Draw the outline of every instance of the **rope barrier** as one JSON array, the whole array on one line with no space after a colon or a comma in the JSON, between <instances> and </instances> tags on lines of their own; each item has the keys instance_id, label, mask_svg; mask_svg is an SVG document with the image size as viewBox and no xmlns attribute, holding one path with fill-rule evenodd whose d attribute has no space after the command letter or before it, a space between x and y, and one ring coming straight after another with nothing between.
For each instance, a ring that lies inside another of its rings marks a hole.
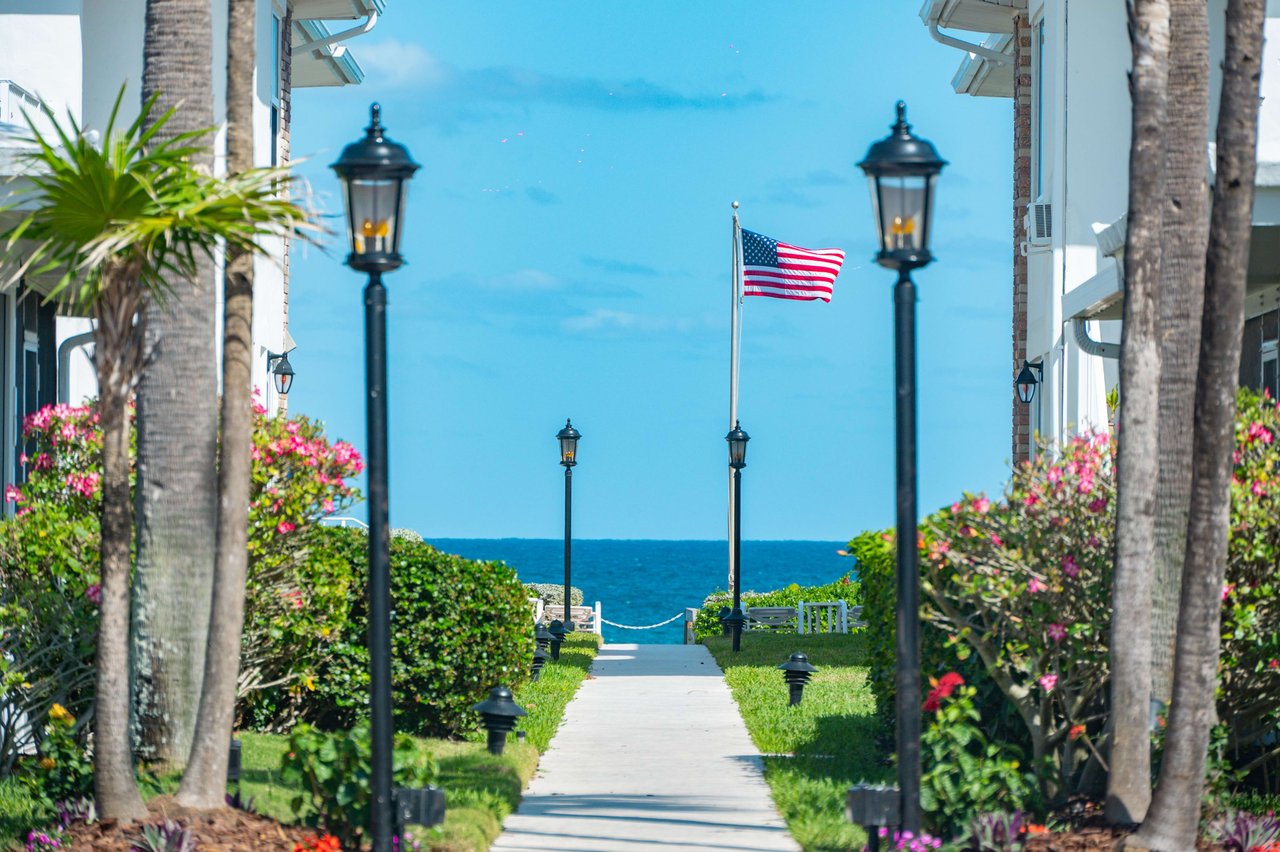
<instances>
[{"instance_id":1,"label":"rope barrier","mask_svg":"<svg viewBox=\"0 0 1280 852\"><path fill-rule=\"evenodd\" d=\"M600 620L605 624L616 628L637 630L650 629L663 626L671 623L683 617L684 613L682 612L664 621L654 624L642 626L636 626L620 624L601 618Z\"/></svg>"}]
</instances>

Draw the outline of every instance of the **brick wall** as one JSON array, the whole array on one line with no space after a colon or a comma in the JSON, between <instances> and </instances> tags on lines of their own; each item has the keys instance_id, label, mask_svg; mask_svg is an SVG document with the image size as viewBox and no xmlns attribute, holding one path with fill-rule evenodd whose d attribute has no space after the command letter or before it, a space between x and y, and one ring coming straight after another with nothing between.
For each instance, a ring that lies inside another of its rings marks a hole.
<instances>
[{"instance_id":1,"label":"brick wall","mask_svg":"<svg viewBox=\"0 0 1280 852\"><path fill-rule=\"evenodd\" d=\"M1012 314L1012 368L1007 385L1010 394L1012 415L1012 459L1015 464L1028 458L1031 435L1031 407L1020 402L1016 394L1014 381L1026 357L1028 276L1027 259L1021 251L1027 237L1024 219L1027 205L1031 202L1032 154L1031 150L1032 86L1031 74L1032 34L1025 16L1018 16L1015 20L1015 42L1014 138L1013 259Z\"/></svg>"},{"instance_id":2,"label":"brick wall","mask_svg":"<svg viewBox=\"0 0 1280 852\"><path fill-rule=\"evenodd\" d=\"M281 65L279 72L280 82L277 151L277 162L284 163L289 162L291 147L291 80L292 58L291 37L292 13L290 8L281 22L280 33L279 60ZM289 324L289 303L291 272L290 243L286 239L283 250L282 267L283 282L282 289L282 309L284 332L287 339ZM287 396L279 398L280 414L287 414Z\"/></svg>"}]
</instances>

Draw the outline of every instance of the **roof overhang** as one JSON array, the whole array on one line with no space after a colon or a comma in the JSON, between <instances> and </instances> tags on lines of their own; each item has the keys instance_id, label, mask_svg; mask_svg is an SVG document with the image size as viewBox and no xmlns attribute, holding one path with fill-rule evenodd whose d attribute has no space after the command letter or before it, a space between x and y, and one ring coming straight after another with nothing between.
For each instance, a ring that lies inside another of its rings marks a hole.
<instances>
[{"instance_id":1,"label":"roof overhang","mask_svg":"<svg viewBox=\"0 0 1280 852\"><path fill-rule=\"evenodd\" d=\"M920 15L926 25L936 22L940 27L983 33L1014 33L1014 16L1027 9L1026 0L925 0Z\"/></svg>"},{"instance_id":2,"label":"roof overhang","mask_svg":"<svg viewBox=\"0 0 1280 852\"><path fill-rule=\"evenodd\" d=\"M291 83L294 88L356 85L363 81L364 72L343 43L323 44L332 35L324 24L314 19L294 19L291 37L295 51L292 58L292 72ZM305 49L308 44L319 44L311 49Z\"/></svg>"},{"instance_id":3,"label":"roof overhang","mask_svg":"<svg viewBox=\"0 0 1280 852\"><path fill-rule=\"evenodd\" d=\"M1064 294L1062 304L1064 317L1068 319L1117 320L1122 319L1124 286L1123 277L1124 249L1127 227L1127 215L1108 226L1095 225L1094 229L1101 253L1110 260L1098 273ZM1247 273L1246 298L1251 313L1258 313L1257 304L1274 299L1280 279L1280 221L1271 220L1269 214L1255 203ZM1260 163L1256 199L1261 199L1266 195L1275 195L1271 200L1280 206L1280 186L1268 187L1263 185L1264 165L1275 165ZM1280 176L1280 168L1274 172Z\"/></svg>"},{"instance_id":4,"label":"roof overhang","mask_svg":"<svg viewBox=\"0 0 1280 852\"><path fill-rule=\"evenodd\" d=\"M1010 33L991 34L981 43L982 47L1009 56L1009 62L997 62L970 52L962 62L951 82L954 91L959 94L987 97L1003 97L1012 98L1014 94L1015 80L1013 60L1014 38Z\"/></svg>"},{"instance_id":5,"label":"roof overhang","mask_svg":"<svg viewBox=\"0 0 1280 852\"><path fill-rule=\"evenodd\" d=\"M367 17L372 14L382 14L385 9L385 0L293 0L291 11L294 20L353 20Z\"/></svg>"}]
</instances>

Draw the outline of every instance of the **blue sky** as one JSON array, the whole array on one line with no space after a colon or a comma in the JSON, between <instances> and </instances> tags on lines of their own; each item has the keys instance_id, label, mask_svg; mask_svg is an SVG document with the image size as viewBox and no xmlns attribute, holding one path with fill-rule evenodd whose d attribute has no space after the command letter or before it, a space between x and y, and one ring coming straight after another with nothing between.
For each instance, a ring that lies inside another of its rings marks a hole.
<instances>
[{"instance_id":1,"label":"blue sky","mask_svg":"<svg viewBox=\"0 0 1280 852\"><path fill-rule=\"evenodd\" d=\"M940 179L934 265L918 273L921 510L951 502L962 490L998 490L1008 473L1010 399L1011 103L955 95L948 84L963 54L931 41L913 5L816 1L784 6L754 2L396 2L370 34L350 44L368 74L363 86L294 93L292 147L322 206L335 213L341 205L329 164L366 124L369 101L379 100L390 136L407 145L423 167L413 182L403 250L410 264L386 278L390 296L391 521L433 537L556 537L561 535L563 479L553 435L569 416L584 435L574 484L576 537L721 539L725 536L731 201L740 199L743 227L801 246L845 248L848 256L830 304L749 298L743 312L740 420L752 437L743 482L743 536L752 539L844 539L893 519L892 274L870 261L875 242L865 181L855 165L871 142L887 133L896 99L906 99L912 123L951 163ZM297 377L289 406L326 421L330 434L364 445L362 278L341 265L342 245L297 250L293 259L289 312Z\"/></svg>"}]
</instances>

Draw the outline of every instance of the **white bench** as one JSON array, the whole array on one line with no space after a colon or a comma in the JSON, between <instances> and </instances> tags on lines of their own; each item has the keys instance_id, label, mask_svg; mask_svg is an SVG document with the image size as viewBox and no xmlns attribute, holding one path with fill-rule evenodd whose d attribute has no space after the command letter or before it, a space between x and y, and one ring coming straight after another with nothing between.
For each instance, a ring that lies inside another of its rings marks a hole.
<instances>
[{"instance_id":1,"label":"white bench","mask_svg":"<svg viewBox=\"0 0 1280 852\"><path fill-rule=\"evenodd\" d=\"M745 609L746 624L747 630L758 629L795 629L797 625L797 609L793 607L749 607Z\"/></svg>"},{"instance_id":2,"label":"white bench","mask_svg":"<svg viewBox=\"0 0 1280 852\"><path fill-rule=\"evenodd\" d=\"M570 606L570 617L576 630L590 632L602 635L601 608L600 602L596 602L595 607L581 606ZM552 620L559 620L564 621L564 607L560 605L546 605L543 610L543 617L548 623Z\"/></svg>"},{"instance_id":3,"label":"white bench","mask_svg":"<svg viewBox=\"0 0 1280 852\"><path fill-rule=\"evenodd\" d=\"M845 600L822 602L799 602L798 611L799 634L838 633L846 633L852 628L866 627L866 622L861 620L863 606L857 606L850 608Z\"/></svg>"}]
</instances>

